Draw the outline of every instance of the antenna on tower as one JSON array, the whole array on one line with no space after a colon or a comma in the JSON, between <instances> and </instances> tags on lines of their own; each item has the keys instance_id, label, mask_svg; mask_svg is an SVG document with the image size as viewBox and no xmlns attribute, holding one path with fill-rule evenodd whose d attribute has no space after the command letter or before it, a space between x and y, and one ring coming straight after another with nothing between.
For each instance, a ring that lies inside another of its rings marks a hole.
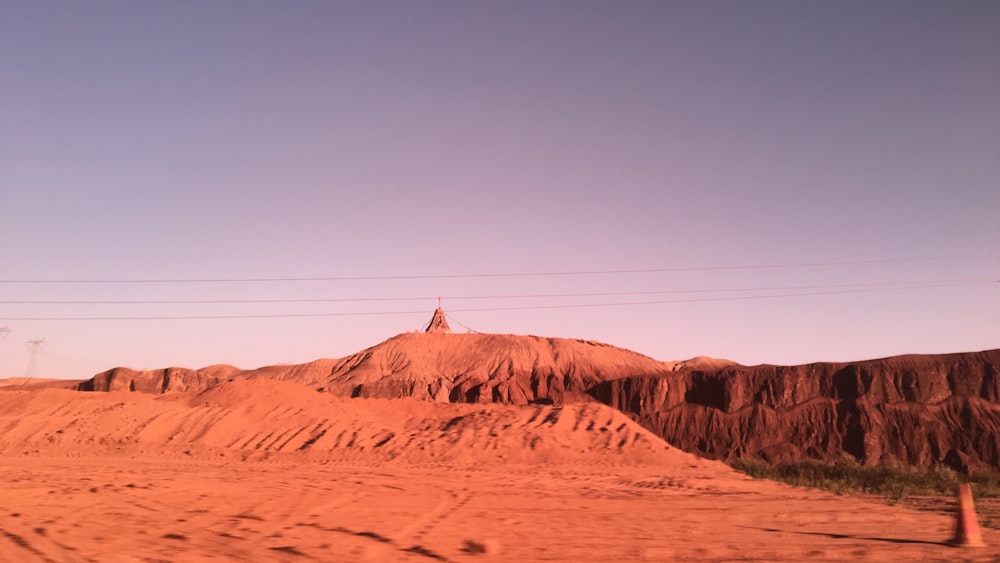
<instances>
[{"instance_id":1,"label":"antenna on tower","mask_svg":"<svg viewBox=\"0 0 1000 563\"><path fill-rule=\"evenodd\" d=\"M34 377L37 367L37 359L40 352L45 346L45 338L40 339L29 339L26 344L28 350L30 355L28 365L26 370L25 377Z\"/></svg>"}]
</instances>

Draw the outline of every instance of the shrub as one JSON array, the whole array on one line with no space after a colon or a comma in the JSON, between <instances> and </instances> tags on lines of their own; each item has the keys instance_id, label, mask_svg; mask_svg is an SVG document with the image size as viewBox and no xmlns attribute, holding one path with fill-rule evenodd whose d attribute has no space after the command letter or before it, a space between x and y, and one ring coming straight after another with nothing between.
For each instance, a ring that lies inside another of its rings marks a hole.
<instances>
[{"instance_id":1,"label":"shrub","mask_svg":"<svg viewBox=\"0 0 1000 563\"><path fill-rule=\"evenodd\" d=\"M946 467L916 468L897 468L885 466L863 466L850 456L831 463L813 460L792 461L771 465L759 460L737 459L729 462L733 468L755 478L774 480L792 485L823 489L839 494L854 492L881 495L893 504L913 495L949 496L954 494L958 484L964 482L972 483L977 497L1000 497L1000 473L994 472L961 475Z\"/></svg>"}]
</instances>

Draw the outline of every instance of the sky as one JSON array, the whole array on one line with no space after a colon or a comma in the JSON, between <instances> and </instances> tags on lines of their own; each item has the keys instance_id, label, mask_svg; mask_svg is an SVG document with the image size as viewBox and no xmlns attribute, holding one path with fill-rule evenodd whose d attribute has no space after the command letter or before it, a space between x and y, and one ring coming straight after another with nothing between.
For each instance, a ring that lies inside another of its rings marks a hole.
<instances>
[{"instance_id":1,"label":"sky","mask_svg":"<svg viewBox=\"0 0 1000 563\"><path fill-rule=\"evenodd\" d=\"M455 329L597 340L667 361L706 355L748 364L859 360L900 354L962 352L1000 348L1000 3L976 1L635 1L167 2L5 1L0 38L0 377L84 378L118 365L144 369L226 363L246 368L345 356L426 324L440 297Z\"/></svg>"}]
</instances>

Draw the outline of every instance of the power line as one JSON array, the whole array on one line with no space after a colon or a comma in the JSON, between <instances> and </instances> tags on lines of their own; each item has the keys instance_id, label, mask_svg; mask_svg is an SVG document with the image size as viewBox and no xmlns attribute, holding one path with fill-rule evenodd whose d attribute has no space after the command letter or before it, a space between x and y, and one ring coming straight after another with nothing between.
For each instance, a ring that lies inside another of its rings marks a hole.
<instances>
[{"instance_id":1,"label":"power line","mask_svg":"<svg viewBox=\"0 0 1000 563\"><path fill-rule=\"evenodd\" d=\"M444 296L440 298L450 301L477 300L600 297L716 293L724 293L834 289L877 288L906 288L937 287L991 283L998 281L993 279L964 279L962 280L944 280L924 282L882 282L851 284L796 285L786 286L698 289L679 289L671 290L559 293L478 295ZM190 304L282 304L305 303L331 303L429 301L438 297L416 296L414 297L357 297L335 298L214 299L152 300L147 299L129 300L37 300L33 299L19 300L0 300L0 304L88 305L167 305Z\"/></svg>"},{"instance_id":2,"label":"power line","mask_svg":"<svg viewBox=\"0 0 1000 563\"><path fill-rule=\"evenodd\" d=\"M451 312L484 312L612 307L626 306L733 301L801 297L891 291L906 289L923 289L935 287L946 287L941 285L929 286L876 287L762 295L711 297L681 299L572 304L538 305L452 309ZM241 319L302 318L421 314L426 314L426 310L411 310L407 311L383 311L271 314L149 316L95 317L7 317L8 320L29 321L114 321L137 320L208 320ZM1000 283L998 280L974 282L977 284ZM950 286L965 285L973 285L973 283L950 284Z\"/></svg>"},{"instance_id":3,"label":"power line","mask_svg":"<svg viewBox=\"0 0 1000 563\"><path fill-rule=\"evenodd\" d=\"M996 256L937 257L929 258L783 263L748 265L732 265L596 270L533 272L509 272L399 275L336 276L318 277L227 278L174 278L152 279L46 279L0 280L0 283L9 284L21 283L30 284L153 284L222 283L310 282L453 279L534 277L585 276L602 275L692 272L785 269L866 265L877 265L957 261L973 259L996 259Z\"/></svg>"}]
</instances>

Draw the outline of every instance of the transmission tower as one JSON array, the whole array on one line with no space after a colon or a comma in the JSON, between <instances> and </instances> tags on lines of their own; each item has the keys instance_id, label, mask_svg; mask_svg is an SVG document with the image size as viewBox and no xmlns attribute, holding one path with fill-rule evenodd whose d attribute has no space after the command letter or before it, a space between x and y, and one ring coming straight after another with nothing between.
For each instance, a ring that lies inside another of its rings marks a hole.
<instances>
[{"instance_id":1,"label":"transmission tower","mask_svg":"<svg viewBox=\"0 0 1000 563\"><path fill-rule=\"evenodd\" d=\"M34 377L37 366L37 359L40 352L45 346L45 338L40 339L29 339L26 344L28 350L30 355L28 365L26 370L25 377Z\"/></svg>"}]
</instances>

